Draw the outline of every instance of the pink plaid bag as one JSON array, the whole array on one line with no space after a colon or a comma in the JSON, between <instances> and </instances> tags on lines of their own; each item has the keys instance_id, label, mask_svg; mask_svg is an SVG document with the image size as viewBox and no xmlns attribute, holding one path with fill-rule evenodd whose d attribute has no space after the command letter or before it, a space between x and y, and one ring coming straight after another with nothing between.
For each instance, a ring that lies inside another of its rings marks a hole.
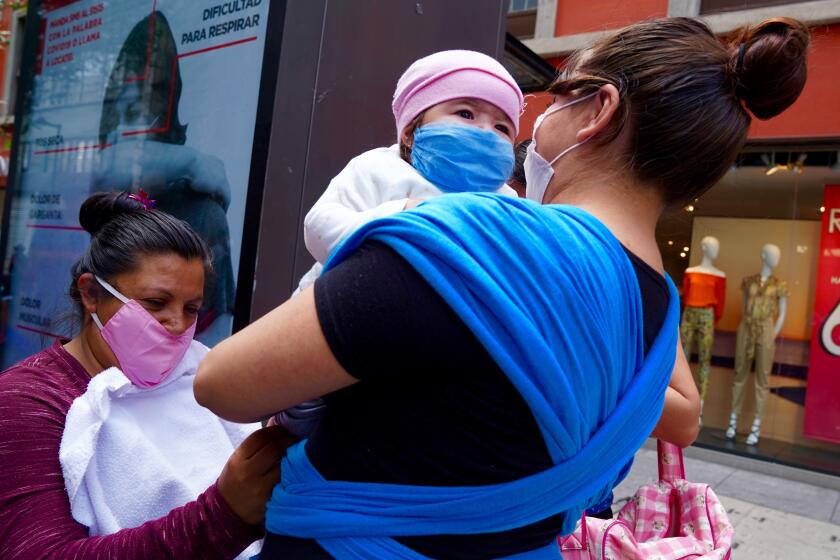
<instances>
[{"instance_id":1,"label":"pink plaid bag","mask_svg":"<svg viewBox=\"0 0 840 560\"><path fill-rule=\"evenodd\" d=\"M723 506L708 484L692 483L685 480L682 450L674 444L658 441L659 481L640 487L634 496L620 511L616 519L604 520L584 516L573 534L558 539L563 560L680 560L684 559L713 560L729 560L734 530Z\"/></svg>"}]
</instances>

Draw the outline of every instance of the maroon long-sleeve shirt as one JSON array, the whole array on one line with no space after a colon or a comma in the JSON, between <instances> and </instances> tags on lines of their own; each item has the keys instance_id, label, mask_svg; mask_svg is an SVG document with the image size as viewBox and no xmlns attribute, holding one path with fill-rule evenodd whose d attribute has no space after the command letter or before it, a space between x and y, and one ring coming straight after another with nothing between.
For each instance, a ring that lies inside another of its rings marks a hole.
<instances>
[{"instance_id":1,"label":"maroon long-sleeve shirt","mask_svg":"<svg viewBox=\"0 0 840 560\"><path fill-rule=\"evenodd\" d=\"M173 510L164 517L107 536L89 537L88 528L73 520L59 460L59 448L67 414L74 399L84 393L91 378L81 366L59 343L26 359L0 374L0 558L7 560L59 559L63 560L232 559L262 534L254 527L246 524L226 504L215 483L194 501Z\"/></svg>"}]
</instances>

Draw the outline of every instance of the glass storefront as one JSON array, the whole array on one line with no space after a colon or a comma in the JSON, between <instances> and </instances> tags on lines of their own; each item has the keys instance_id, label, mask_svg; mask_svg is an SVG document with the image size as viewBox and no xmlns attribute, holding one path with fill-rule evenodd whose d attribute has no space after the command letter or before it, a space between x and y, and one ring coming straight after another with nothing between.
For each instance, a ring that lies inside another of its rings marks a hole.
<instances>
[{"instance_id":1,"label":"glass storefront","mask_svg":"<svg viewBox=\"0 0 840 560\"><path fill-rule=\"evenodd\" d=\"M700 445L840 475L840 370L836 367L840 352L840 328L836 317L840 293L840 168L837 147L797 147L789 148L753 146L746 149L728 174L702 197L683 208L672 211L662 220L657 235L667 270L681 288L683 300L682 337L699 388L705 394Z\"/></svg>"}]
</instances>

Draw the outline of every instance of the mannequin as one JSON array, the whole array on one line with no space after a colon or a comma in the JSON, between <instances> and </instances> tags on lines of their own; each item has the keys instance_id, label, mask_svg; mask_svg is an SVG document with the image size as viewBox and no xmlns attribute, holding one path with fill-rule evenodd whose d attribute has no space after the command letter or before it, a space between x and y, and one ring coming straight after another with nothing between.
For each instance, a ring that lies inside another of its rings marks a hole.
<instances>
[{"instance_id":1,"label":"mannequin","mask_svg":"<svg viewBox=\"0 0 840 560\"><path fill-rule=\"evenodd\" d=\"M693 344L697 342L699 358L699 372L701 404L701 415L708 385L712 346L714 339L714 327L721 317L724 308L726 288L726 274L714 266L713 262L719 254L720 244L717 238L710 236L702 238L701 245L703 256L701 264L687 269L684 274L683 287L683 298L684 308L681 325L681 338L686 356L690 357Z\"/></svg>"},{"instance_id":2,"label":"mannequin","mask_svg":"<svg viewBox=\"0 0 840 560\"><path fill-rule=\"evenodd\" d=\"M737 421L743 402L744 386L754 361L756 374L755 391L756 411L751 431L746 440L747 445L755 445L759 442L761 421L769 386L769 375L772 368L775 350L775 340L781 331L785 318L787 307L787 284L772 275L780 260L780 250L776 245L767 244L761 250L762 268L759 274L744 278L742 285L744 303L742 313L742 319L737 331L736 341L735 376L733 384L732 409L729 426L726 433L728 440L736 437Z\"/></svg>"}]
</instances>

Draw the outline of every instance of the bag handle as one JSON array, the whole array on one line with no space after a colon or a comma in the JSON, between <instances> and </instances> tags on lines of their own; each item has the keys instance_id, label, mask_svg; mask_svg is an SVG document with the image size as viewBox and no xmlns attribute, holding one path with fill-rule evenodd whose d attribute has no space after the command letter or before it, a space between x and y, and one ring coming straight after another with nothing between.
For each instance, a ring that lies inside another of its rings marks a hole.
<instances>
[{"instance_id":1,"label":"bag handle","mask_svg":"<svg viewBox=\"0 0 840 560\"><path fill-rule=\"evenodd\" d=\"M682 448L674 444L657 439L657 447L659 480L671 482L680 479L685 479L685 473ZM567 552L588 550L586 529L587 519L585 510L581 517L581 543L575 543L569 538L558 538L561 550ZM672 502L669 510L671 514L670 527L668 537L679 536L678 527L678 513L681 508L679 504L679 495L673 487L671 495Z\"/></svg>"},{"instance_id":2,"label":"bag handle","mask_svg":"<svg viewBox=\"0 0 840 560\"><path fill-rule=\"evenodd\" d=\"M665 481L673 481L679 479L685 479L685 472L682 449L677 445L661 440L657 440L658 469L659 473L659 479Z\"/></svg>"}]
</instances>

